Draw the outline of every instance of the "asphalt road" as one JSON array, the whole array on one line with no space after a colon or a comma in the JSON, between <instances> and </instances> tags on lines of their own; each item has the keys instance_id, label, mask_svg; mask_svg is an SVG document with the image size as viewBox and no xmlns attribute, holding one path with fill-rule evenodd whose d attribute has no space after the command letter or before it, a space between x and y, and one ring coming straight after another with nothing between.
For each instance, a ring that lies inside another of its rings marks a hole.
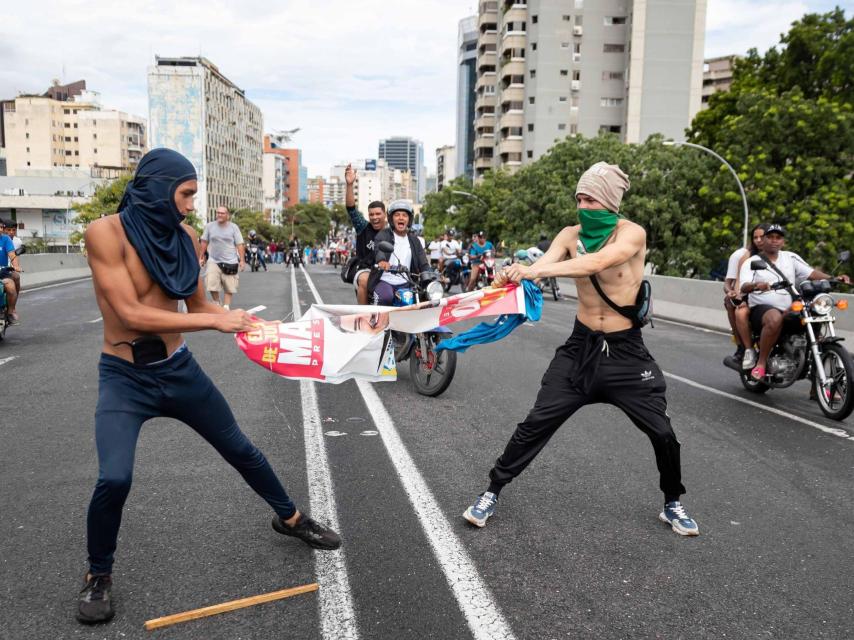
<instances>
[{"instance_id":1,"label":"asphalt road","mask_svg":"<svg viewBox=\"0 0 854 640\"><path fill-rule=\"evenodd\" d=\"M4 407L0 421L0 565L3 570L1 639L71 638L411 638L853 638L854 423L827 421L809 399L805 383L758 398L743 391L735 374L719 363L732 348L725 335L662 322L645 332L646 343L668 377L669 412L682 445L684 502L702 530L699 538L683 539L657 520L661 499L651 445L617 409L603 405L587 407L571 418L524 474L503 491L496 515L483 530L469 526L460 514L486 486L488 469L531 404L554 349L566 339L574 317L575 303L547 301L542 322L520 327L506 340L460 354L456 377L445 395L433 400L415 394L405 366L397 383L324 385L279 379L246 360L230 337L210 331L186 336L192 352L229 400L245 432L263 450L301 508L314 513L322 507L310 501L309 473L315 498L325 466L306 446L311 429L322 429L329 484L344 544L341 558L323 557L270 529L270 510L205 442L179 422L155 419L144 426L137 452L134 485L125 509L113 578L117 618L107 626L86 629L74 620L75 599L85 570L85 513L97 473L93 425L101 328L90 281L26 292L19 306L25 323L10 329L0 349ZM151 632L142 628L146 619L315 581L320 575L321 591ZM240 306L266 305L263 318L285 318L292 312L291 273L279 271L241 275ZM324 302L353 302L352 291L330 267L310 267L309 276ZM304 273L295 274L301 310L316 300ZM307 389L314 389L319 421L304 412ZM759 403L756 407L714 391Z\"/></svg>"}]
</instances>

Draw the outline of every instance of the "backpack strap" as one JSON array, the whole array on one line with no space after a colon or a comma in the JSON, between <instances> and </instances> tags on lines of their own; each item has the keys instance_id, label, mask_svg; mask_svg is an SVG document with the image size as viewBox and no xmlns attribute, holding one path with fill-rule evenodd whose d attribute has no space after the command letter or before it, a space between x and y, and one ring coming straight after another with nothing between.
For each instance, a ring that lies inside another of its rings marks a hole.
<instances>
[{"instance_id":1,"label":"backpack strap","mask_svg":"<svg viewBox=\"0 0 854 640\"><path fill-rule=\"evenodd\" d=\"M623 307L618 305L609 298L604 292L594 273L588 277L601 298L615 311L624 317L633 321L636 321L636 317L637 309L636 305L632 305Z\"/></svg>"}]
</instances>

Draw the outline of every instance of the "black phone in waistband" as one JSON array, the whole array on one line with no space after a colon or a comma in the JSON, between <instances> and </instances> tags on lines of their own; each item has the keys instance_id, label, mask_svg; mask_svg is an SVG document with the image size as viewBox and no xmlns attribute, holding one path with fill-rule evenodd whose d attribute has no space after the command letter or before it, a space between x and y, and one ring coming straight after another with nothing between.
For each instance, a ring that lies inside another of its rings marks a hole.
<instances>
[{"instance_id":1,"label":"black phone in waistband","mask_svg":"<svg viewBox=\"0 0 854 640\"><path fill-rule=\"evenodd\" d=\"M166 345L162 338L156 335L146 335L136 338L131 341L124 341L116 343L112 346L126 345L130 346L134 364L139 364L143 365L152 364L164 360L168 358L168 353Z\"/></svg>"}]
</instances>

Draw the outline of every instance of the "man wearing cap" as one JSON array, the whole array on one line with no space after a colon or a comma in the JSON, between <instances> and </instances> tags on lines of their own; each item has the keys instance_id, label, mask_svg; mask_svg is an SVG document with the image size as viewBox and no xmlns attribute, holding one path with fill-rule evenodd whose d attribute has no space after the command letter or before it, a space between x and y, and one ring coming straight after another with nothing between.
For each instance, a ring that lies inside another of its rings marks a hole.
<instances>
[{"instance_id":1,"label":"man wearing cap","mask_svg":"<svg viewBox=\"0 0 854 640\"><path fill-rule=\"evenodd\" d=\"M767 226L761 253L744 262L741 267L739 277L741 284L741 292L748 294L748 304L750 308L750 322L754 333L760 333L760 347L758 357L750 375L756 380L760 380L765 376L768 356L782 333L785 314L793 302L792 297L785 289L771 290L771 285L782 280L780 273L794 286L805 280L829 279L833 277L809 266L798 254L782 250L785 243L785 229L779 224L774 223ZM768 268L760 270L751 270L752 263L766 264ZM849 284L850 278L846 275L839 275L838 279Z\"/></svg>"},{"instance_id":2,"label":"man wearing cap","mask_svg":"<svg viewBox=\"0 0 854 640\"><path fill-rule=\"evenodd\" d=\"M9 323L14 325L20 323L16 308L19 286L19 277L20 267L16 250L12 238L4 233L6 223L0 218L0 286L5 290L7 303L7 311Z\"/></svg>"},{"instance_id":3,"label":"man wearing cap","mask_svg":"<svg viewBox=\"0 0 854 640\"><path fill-rule=\"evenodd\" d=\"M494 247L492 243L486 239L484 231L480 231L473 237L473 241L469 249L471 261L471 270L469 282L467 288L468 291L472 291L476 286L482 261L482 256L488 251L494 251Z\"/></svg>"},{"instance_id":4,"label":"man wearing cap","mask_svg":"<svg viewBox=\"0 0 854 640\"><path fill-rule=\"evenodd\" d=\"M618 214L622 198L629 185L628 177L618 166L598 162L582 175L575 192L580 225L566 227L557 235L545 255L529 267L516 262L496 276L495 285L551 277L574 277L578 296L578 310L573 331L566 343L560 346L544 376L534 407L519 425L489 474L489 486L462 515L471 523L482 528L495 510L500 491L530 464L564 422L579 409L587 404L606 403L616 406L651 439L665 503L658 517L677 533L686 536L698 535L697 523L689 517L679 498L686 491L681 481L680 448L667 413L665 377L644 344L639 324L611 307L603 296L622 309L634 309L643 278L646 236L643 228ZM601 287L601 293L594 287L593 276Z\"/></svg>"},{"instance_id":5,"label":"man wearing cap","mask_svg":"<svg viewBox=\"0 0 854 640\"><path fill-rule=\"evenodd\" d=\"M368 283L368 287L374 304L388 306L393 304L396 290L410 285L408 279L400 274L388 272L391 267L405 267L416 280L421 272L430 270L430 266L425 250L415 233L411 229L414 218L414 212L411 203L405 199L392 202L389 206L387 215L389 226L379 231L374 237L375 248L370 262L378 267L371 272ZM379 250L380 242L389 242L395 247L390 257Z\"/></svg>"}]
</instances>

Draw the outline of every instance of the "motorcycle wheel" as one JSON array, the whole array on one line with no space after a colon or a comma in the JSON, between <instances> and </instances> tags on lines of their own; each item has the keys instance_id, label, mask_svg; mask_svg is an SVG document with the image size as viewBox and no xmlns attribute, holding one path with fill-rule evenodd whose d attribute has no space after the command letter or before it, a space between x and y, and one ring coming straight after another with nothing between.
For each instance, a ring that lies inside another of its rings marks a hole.
<instances>
[{"instance_id":1,"label":"motorcycle wheel","mask_svg":"<svg viewBox=\"0 0 854 640\"><path fill-rule=\"evenodd\" d=\"M557 301L561 298L559 298L557 283L555 278L550 278L549 282L554 300Z\"/></svg>"},{"instance_id":2,"label":"motorcycle wheel","mask_svg":"<svg viewBox=\"0 0 854 640\"><path fill-rule=\"evenodd\" d=\"M417 392L422 395L430 397L436 397L442 394L448 387L452 381L455 373L457 358L457 352L445 350L436 353L434 346L444 338L443 334L430 333L425 335L428 343L428 352L425 357L420 352L420 347L417 341L410 362L410 374Z\"/></svg>"},{"instance_id":3,"label":"motorcycle wheel","mask_svg":"<svg viewBox=\"0 0 854 640\"><path fill-rule=\"evenodd\" d=\"M821 389L818 375L814 376L815 394L820 408L826 417L840 421L848 417L854 409L854 391L851 387L852 379L854 379L854 363L850 354L842 345L834 343L822 345L822 363L826 376L832 380L832 384L829 390L829 397Z\"/></svg>"},{"instance_id":4,"label":"motorcycle wheel","mask_svg":"<svg viewBox=\"0 0 854 640\"><path fill-rule=\"evenodd\" d=\"M412 343L408 334L401 333L394 331L392 333L392 337L394 341L395 361L398 363L405 361L410 355Z\"/></svg>"},{"instance_id":5,"label":"motorcycle wheel","mask_svg":"<svg viewBox=\"0 0 854 640\"><path fill-rule=\"evenodd\" d=\"M743 387L748 391L752 393L761 394L767 392L770 388L770 386L764 382L755 380L751 376L749 371L740 371L740 377Z\"/></svg>"}]
</instances>

